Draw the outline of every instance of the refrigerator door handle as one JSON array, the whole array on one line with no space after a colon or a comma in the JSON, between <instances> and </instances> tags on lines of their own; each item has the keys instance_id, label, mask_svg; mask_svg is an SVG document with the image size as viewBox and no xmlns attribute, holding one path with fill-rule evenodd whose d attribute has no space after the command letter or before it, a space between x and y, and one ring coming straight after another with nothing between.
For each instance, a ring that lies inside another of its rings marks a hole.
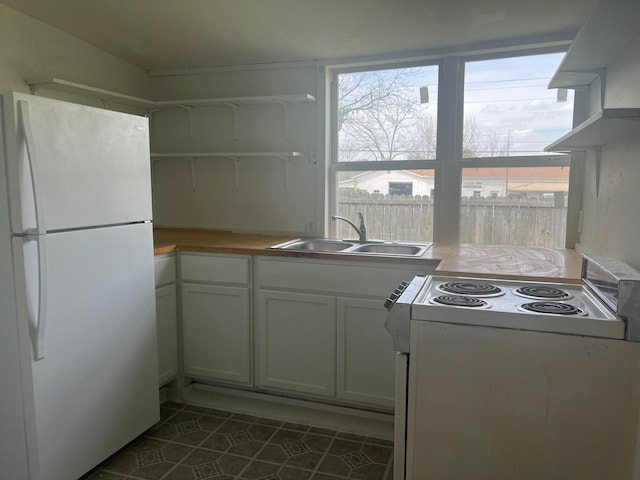
<instances>
[{"instance_id":1,"label":"refrigerator door handle","mask_svg":"<svg viewBox=\"0 0 640 480\"><path fill-rule=\"evenodd\" d=\"M45 235L26 235L19 237L14 237L16 241L21 243L23 264L24 268L22 277L20 281L24 281L24 295L23 300L26 305L26 313L29 319L29 329L35 362L44 358L47 311L47 252ZM36 242L36 252L25 248L27 242ZM37 293L31 287L37 287ZM32 260L35 255L37 262Z\"/></svg>"},{"instance_id":2,"label":"refrigerator door handle","mask_svg":"<svg viewBox=\"0 0 640 480\"><path fill-rule=\"evenodd\" d=\"M36 361L40 360L44 358L45 337L47 295L46 254L46 236L40 234L37 239L38 263L38 296L37 321L35 335L34 355Z\"/></svg>"},{"instance_id":3,"label":"refrigerator door handle","mask_svg":"<svg viewBox=\"0 0 640 480\"><path fill-rule=\"evenodd\" d=\"M38 167L38 157L35 139L32 126L29 104L23 100L19 100L18 105L19 115L21 128L24 136L29 164L29 168L31 176L33 199L35 207L36 221L36 225L35 229L30 229L24 232L27 234L42 234L46 233L44 210L42 203L40 200L40 183Z\"/></svg>"}]
</instances>

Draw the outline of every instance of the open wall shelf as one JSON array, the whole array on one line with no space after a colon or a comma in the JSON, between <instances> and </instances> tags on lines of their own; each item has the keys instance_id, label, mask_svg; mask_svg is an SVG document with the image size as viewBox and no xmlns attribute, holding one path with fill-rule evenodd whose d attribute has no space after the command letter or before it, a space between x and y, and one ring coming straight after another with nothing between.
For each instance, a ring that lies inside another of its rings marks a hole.
<instances>
[{"instance_id":1,"label":"open wall shelf","mask_svg":"<svg viewBox=\"0 0 640 480\"><path fill-rule=\"evenodd\" d=\"M38 89L43 88L87 96L99 99L106 103L114 103L136 107L148 110L152 110L184 106L189 107L228 105L273 104L286 104L316 101L315 97L309 94L272 95L264 96L230 97L194 99L163 100L158 101L132 96L56 78L46 78L48 79L31 80L27 81L32 93L36 93Z\"/></svg>"},{"instance_id":2,"label":"open wall shelf","mask_svg":"<svg viewBox=\"0 0 640 480\"><path fill-rule=\"evenodd\" d=\"M574 88L588 85L597 77L604 78L605 69L621 50L640 34L640 2L625 0L601 0L577 35L559 67L549 83L549 88Z\"/></svg>"},{"instance_id":3,"label":"open wall shelf","mask_svg":"<svg viewBox=\"0 0 640 480\"><path fill-rule=\"evenodd\" d=\"M190 160L192 188L194 192L196 189L195 166L196 159L227 159L234 162L235 176L235 190L239 192L239 174L238 170L240 159L246 159L273 158L283 160L285 183L285 191L289 193L289 162L295 158L303 158L305 155L301 152L294 152L209 152L187 153L152 153L151 156L154 168L156 160L163 159L186 159Z\"/></svg>"},{"instance_id":4,"label":"open wall shelf","mask_svg":"<svg viewBox=\"0 0 640 480\"><path fill-rule=\"evenodd\" d=\"M640 108L614 108L601 110L568 133L545 148L546 151L555 152L567 152L579 150L584 150L588 147L600 146L636 132L640 132Z\"/></svg>"}]
</instances>

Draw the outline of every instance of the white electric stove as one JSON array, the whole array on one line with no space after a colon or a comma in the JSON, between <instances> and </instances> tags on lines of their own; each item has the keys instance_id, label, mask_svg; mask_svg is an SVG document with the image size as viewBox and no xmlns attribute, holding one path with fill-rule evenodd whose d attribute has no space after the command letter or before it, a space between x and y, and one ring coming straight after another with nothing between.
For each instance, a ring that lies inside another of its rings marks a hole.
<instances>
[{"instance_id":1,"label":"white electric stove","mask_svg":"<svg viewBox=\"0 0 640 480\"><path fill-rule=\"evenodd\" d=\"M581 284L575 284L436 276L418 277L397 287L385 304L389 312L386 325L398 354L396 377L396 418L394 480L427 480L445 478L489 478L496 480L519 478L615 478L619 480L640 480L639 434L640 398L640 273L624 264L606 257L584 256Z\"/></svg>"}]
</instances>

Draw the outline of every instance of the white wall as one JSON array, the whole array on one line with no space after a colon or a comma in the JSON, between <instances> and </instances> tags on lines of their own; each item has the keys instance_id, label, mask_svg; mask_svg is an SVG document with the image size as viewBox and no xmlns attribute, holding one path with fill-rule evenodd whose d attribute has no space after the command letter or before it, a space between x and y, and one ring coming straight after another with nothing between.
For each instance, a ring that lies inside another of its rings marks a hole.
<instances>
[{"instance_id":1,"label":"white wall","mask_svg":"<svg viewBox=\"0 0 640 480\"><path fill-rule=\"evenodd\" d=\"M310 223L322 229L321 205L324 197L324 177L320 151L319 124L324 120L318 117L323 94L322 74L314 67L222 71L191 75L178 75L150 78L153 97L162 99L263 96L282 94L309 94L320 97L316 103L293 103L288 106L288 129L285 133L284 108L278 104L239 106L237 137L234 141L233 109L228 106L199 107L192 111L192 134L189 128L188 112L181 108L154 112L151 121L153 152L303 152L305 157L288 160L288 187L284 160L280 158L242 158L238 159L237 188L234 160L227 158L196 159L193 163L193 180L190 160L186 158L154 160L154 218L157 225L274 233L313 234L306 228Z\"/></svg>"},{"instance_id":2,"label":"white wall","mask_svg":"<svg viewBox=\"0 0 640 480\"><path fill-rule=\"evenodd\" d=\"M640 270L640 135L636 134L604 146L602 150L599 194L596 198L595 183L595 162L592 154L587 154L583 193L583 205L584 217L580 243L587 250L617 258L630 264ZM640 107L640 36L630 45L609 65L606 85L605 100L605 107Z\"/></svg>"},{"instance_id":3,"label":"white wall","mask_svg":"<svg viewBox=\"0 0 640 480\"><path fill-rule=\"evenodd\" d=\"M143 96L148 88L146 72L82 41L8 7L0 3L0 92L11 90L26 92L30 91L24 80L47 77L55 77L134 95ZM52 92L41 92L46 95L63 99L71 97ZM72 98L83 103L94 104L98 103L84 98Z\"/></svg>"},{"instance_id":4,"label":"white wall","mask_svg":"<svg viewBox=\"0 0 640 480\"><path fill-rule=\"evenodd\" d=\"M188 127L188 118L185 110L175 109L154 113L151 118L152 150L159 152L302 151L306 158L289 160L289 185L287 190L284 160L276 158L241 159L238 165L238 191L233 161L228 159L202 159L195 162L193 183L189 160L161 160L156 162L154 172L154 220L155 224L255 232L320 233L323 227L322 206L324 199L324 168L321 162L316 163L324 151L318 128L324 121L322 110L324 83L322 73L314 67L226 71L201 75L158 77L149 78L146 72L59 30L0 4L0 92L10 90L29 92L26 80L53 77L145 98L164 99L245 96L306 93L318 96L318 103L289 105L289 130L285 137L283 108L279 105L240 106L237 142L233 140L233 112L228 106L199 108L193 111L193 142ZM100 100L40 88L38 94L102 107ZM115 109L143 113L123 107L108 106ZM318 232L308 232L309 224L318 227Z\"/></svg>"}]
</instances>

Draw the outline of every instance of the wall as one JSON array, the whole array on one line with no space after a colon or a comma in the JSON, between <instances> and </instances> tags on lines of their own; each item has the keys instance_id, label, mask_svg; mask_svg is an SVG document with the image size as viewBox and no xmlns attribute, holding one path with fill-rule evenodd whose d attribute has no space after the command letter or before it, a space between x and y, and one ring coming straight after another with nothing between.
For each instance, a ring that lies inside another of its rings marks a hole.
<instances>
[{"instance_id":1,"label":"wall","mask_svg":"<svg viewBox=\"0 0 640 480\"><path fill-rule=\"evenodd\" d=\"M54 77L133 95L143 96L148 89L146 72L82 41L8 7L0 3L0 92L11 90L28 92L27 79ZM42 92L49 96L102 106L98 102L53 92Z\"/></svg>"},{"instance_id":2,"label":"wall","mask_svg":"<svg viewBox=\"0 0 640 480\"><path fill-rule=\"evenodd\" d=\"M188 110L177 108L155 112L151 119L151 147L153 152L171 153L208 152L303 152L305 158L239 158L236 163L232 158L216 157L191 160L185 157L153 160L153 193L155 225L205 228L252 232L307 234L320 233L322 226L322 208L324 185L320 131L324 84L321 69L311 66L295 68L224 69L198 74L150 77L151 91L155 98L170 99L263 96L283 94L310 94L319 98L317 102L289 104L286 132L284 110L281 104L253 105L239 105L238 122L235 138L233 109L226 105L199 107L191 111L191 130Z\"/></svg>"},{"instance_id":3,"label":"wall","mask_svg":"<svg viewBox=\"0 0 640 480\"><path fill-rule=\"evenodd\" d=\"M583 205L584 217L580 243L586 250L614 257L626 262L640 270L640 215L638 211L640 204L640 142L639 135L635 134L608 144L602 147L599 193L596 197L595 183L596 171L593 154L587 154L583 191ZM605 107L640 107L640 53L640 37L638 37L609 65L605 93Z\"/></svg>"},{"instance_id":4,"label":"wall","mask_svg":"<svg viewBox=\"0 0 640 480\"><path fill-rule=\"evenodd\" d=\"M156 224L242 231L320 234L323 228L322 205L324 198L324 166L316 160L324 154L318 126L324 121L318 105L323 102L324 78L316 67L221 71L208 74L149 78L146 72L59 30L0 4L0 92L10 90L29 92L26 79L58 78L144 98L173 99L306 93L318 96L319 103L290 105L287 135L284 130L284 113L281 105L242 106L239 111L238 136L234 141L233 116L231 108L226 106L199 108L193 111L193 141L190 134L187 112L181 108L162 111L151 114L152 151L173 152L302 151L306 157L289 160L287 172L284 159L274 158L241 159L238 163L237 187L234 161L224 158L196 160L192 176L189 159L155 161L154 176L154 220ZM100 100L41 88L37 94L103 107ZM139 114L144 112L116 106L108 107Z\"/></svg>"}]
</instances>

